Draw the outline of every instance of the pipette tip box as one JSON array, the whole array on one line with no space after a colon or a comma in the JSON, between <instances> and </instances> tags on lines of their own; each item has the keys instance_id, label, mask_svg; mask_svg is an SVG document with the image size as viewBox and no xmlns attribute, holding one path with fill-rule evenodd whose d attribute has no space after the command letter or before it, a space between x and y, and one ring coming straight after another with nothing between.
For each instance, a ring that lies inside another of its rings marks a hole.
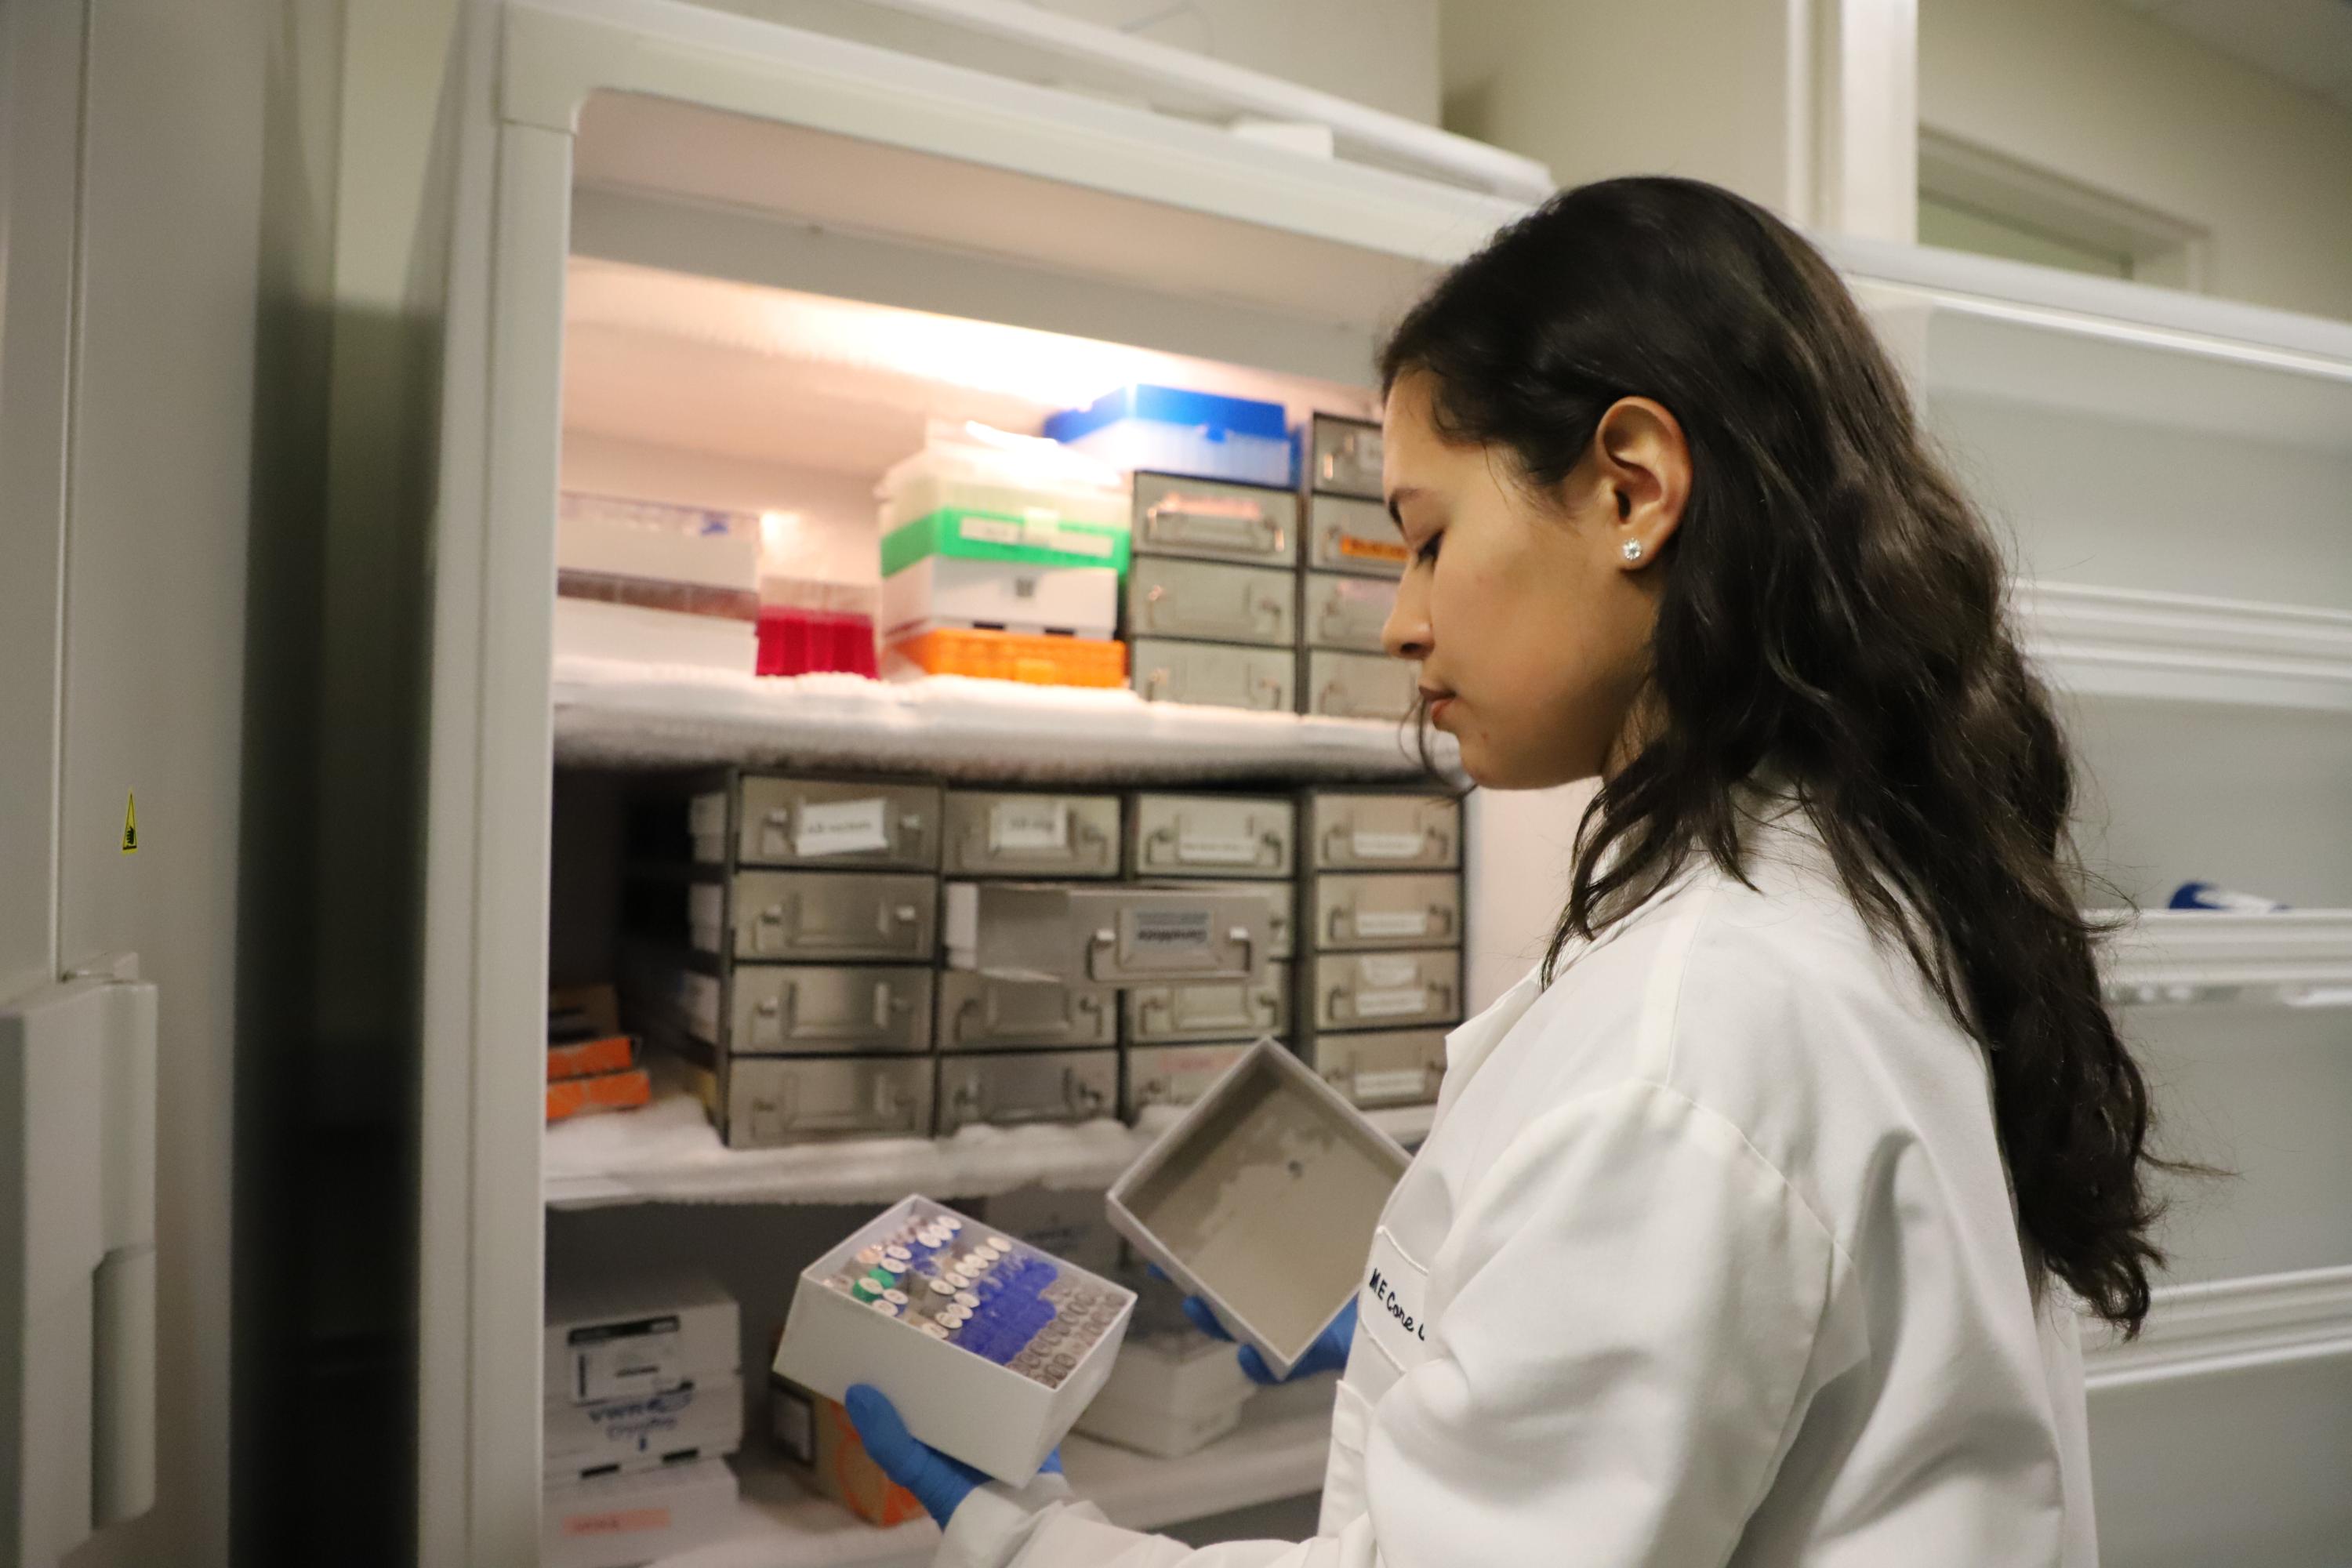
<instances>
[{"instance_id":1,"label":"pipette tip box","mask_svg":"<svg viewBox=\"0 0 2352 1568\"><path fill-rule=\"evenodd\" d=\"M1031 1478L1108 1378L1136 1302L1133 1292L1009 1237L919 1194L901 1201L808 1268L799 1280L772 1370L826 1398L842 1400L852 1384L871 1384L890 1398L916 1438L997 1479L1017 1484Z\"/></svg>"},{"instance_id":2,"label":"pipette tip box","mask_svg":"<svg viewBox=\"0 0 2352 1568\"><path fill-rule=\"evenodd\" d=\"M1205 1299L1237 1338L1255 1346L1276 1373L1287 1374L1359 1288L1381 1213L1410 1158L1399 1145L1279 1043L1265 1037L1201 1096L1111 1186L1106 1200L1111 1226L1184 1290Z\"/></svg>"}]
</instances>

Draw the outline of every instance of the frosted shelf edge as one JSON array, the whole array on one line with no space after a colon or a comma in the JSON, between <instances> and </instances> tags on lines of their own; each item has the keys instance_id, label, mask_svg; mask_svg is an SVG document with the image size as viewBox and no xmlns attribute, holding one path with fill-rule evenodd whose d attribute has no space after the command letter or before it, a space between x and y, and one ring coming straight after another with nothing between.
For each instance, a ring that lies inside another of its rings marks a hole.
<instances>
[{"instance_id":1,"label":"frosted shelf edge","mask_svg":"<svg viewBox=\"0 0 2352 1568\"><path fill-rule=\"evenodd\" d=\"M2141 1338L2126 1342L2099 1324L2087 1327L2085 1355L2086 1384L2093 1392L2352 1354L2352 1268L2339 1267L2159 1288Z\"/></svg>"},{"instance_id":2,"label":"frosted shelf edge","mask_svg":"<svg viewBox=\"0 0 2352 1568\"><path fill-rule=\"evenodd\" d=\"M841 674L772 679L687 666L654 666L568 655L554 659L551 691L557 765L639 769L725 764L931 773L955 781L1051 784L1220 781L1278 777L1301 781L1421 781L1428 778L1400 724L1145 701L1129 690L1037 687L951 676L885 683ZM1434 756L1450 773L1459 767L1452 738L1440 735Z\"/></svg>"},{"instance_id":3,"label":"frosted shelf edge","mask_svg":"<svg viewBox=\"0 0 2352 1568\"><path fill-rule=\"evenodd\" d=\"M1328 1414L1262 1415L1245 1407L1241 1428L1189 1456L1164 1460L1074 1435L1062 1446L1066 1472L1077 1495L1097 1503L1113 1523L1143 1531L1315 1492L1323 1483L1329 1441ZM866 1526L833 1502L809 1494L757 1454L735 1461L742 1485L731 1537L659 1560L654 1568L917 1568L932 1561L940 1533L926 1520L885 1530Z\"/></svg>"},{"instance_id":4,"label":"frosted shelf edge","mask_svg":"<svg viewBox=\"0 0 2352 1568\"><path fill-rule=\"evenodd\" d=\"M2326 609L2059 583L2019 583L2012 587L2012 604L2031 655L2054 685L2085 695L2352 713L2352 614Z\"/></svg>"},{"instance_id":5,"label":"frosted shelf edge","mask_svg":"<svg viewBox=\"0 0 2352 1568\"><path fill-rule=\"evenodd\" d=\"M2297 1006L2352 1004L2352 910L2294 910L2270 914L2157 910L2145 911L2115 932L2103 952L2104 980L2110 999L2128 1005L2248 1000ZM2093 910L2091 915L2104 923L2122 917L2123 910Z\"/></svg>"},{"instance_id":6,"label":"frosted shelf edge","mask_svg":"<svg viewBox=\"0 0 2352 1568\"><path fill-rule=\"evenodd\" d=\"M542 1194L550 1208L583 1209L652 1203L861 1205L894 1202L914 1191L943 1198L988 1196L1034 1184L1062 1192L1106 1188L1175 1120L1173 1109L1148 1110L1135 1127L1105 1119L1083 1124L967 1128L950 1137L844 1140L767 1150L727 1150L692 1094L667 1094L641 1110L578 1119L548 1128L542 1149ZM1409 1146L1425 1136L1435 1108L1424 1105L1367 1111L1382 1131Z\"/></svg>"}]
</instances>

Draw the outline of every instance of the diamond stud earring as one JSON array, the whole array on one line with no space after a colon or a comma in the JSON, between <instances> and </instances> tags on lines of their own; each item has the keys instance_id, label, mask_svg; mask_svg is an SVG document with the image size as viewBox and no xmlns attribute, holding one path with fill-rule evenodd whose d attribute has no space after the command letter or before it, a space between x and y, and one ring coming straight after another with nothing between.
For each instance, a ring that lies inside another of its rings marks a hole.
<instances>
[{"instance_id":1,"label":"diamond stud earring","mask_svg":"<svg viewBox=\"0 0 2352 1568\"><path fill-rule=\"evenodd\" d=\"M1622 552L1625 560L1632 562L1640 560L1643 553L1643 546L1639 540L1629 539L1622 545Z\"/></svg>"}]
</instances>

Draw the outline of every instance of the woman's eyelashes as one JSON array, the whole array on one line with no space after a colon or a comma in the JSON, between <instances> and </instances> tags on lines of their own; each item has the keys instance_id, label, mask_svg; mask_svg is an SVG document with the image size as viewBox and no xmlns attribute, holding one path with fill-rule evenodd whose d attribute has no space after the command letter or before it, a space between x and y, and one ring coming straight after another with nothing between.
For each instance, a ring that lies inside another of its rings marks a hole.
<instances>
[{"instance_id":1,"label":"woman's eyelashes","mask_svg":"<svg viewBox=\"0 0 2352 1568\"><path fill-rule=\"evenodd\" d=\"M1416 562L1433 563L1437 557L1443 531L1433 531L1412 551L1412 557Z\"/></svg>"}]
</instances>

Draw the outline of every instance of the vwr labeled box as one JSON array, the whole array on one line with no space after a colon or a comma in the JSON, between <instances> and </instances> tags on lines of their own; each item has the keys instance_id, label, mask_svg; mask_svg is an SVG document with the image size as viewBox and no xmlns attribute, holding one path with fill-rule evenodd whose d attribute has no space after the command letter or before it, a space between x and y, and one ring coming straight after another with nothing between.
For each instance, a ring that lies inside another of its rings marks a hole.
<instances>
[{"instance_id":1,"label":"vwr labeled box","mask_svg":"<svg viewBox=\"0 0 2352 1568\"><path fill-rule=\"evenodd\" d=\"M1131 1291L1010 1238L927 1198L904 1199L803 1271L795 1291L773 1371L828 1399L841 1400L853 1384L872 1384L890 1398L916 1438L997 1479L1018 1484L1032 1477L1108 1376L1136 1301Z\"/></svg>"},{"instance_id":2,"label":"vwr labeled box","mask_svg":"<svg viewBox=\"0 0 2352 1568\"><path fill-rule=\"evenodd\" d=\"M1358 1289L1380 1215L1410 1160L1405 1152L1311 1071L1272 1040L1261 1040L1114 1184L1106 1198L1111 1225L1184 1289L1205 1298L1237 1337L1255 1346L1276 1373L1287 1373Z\"/></svg>"}]
</instances>

